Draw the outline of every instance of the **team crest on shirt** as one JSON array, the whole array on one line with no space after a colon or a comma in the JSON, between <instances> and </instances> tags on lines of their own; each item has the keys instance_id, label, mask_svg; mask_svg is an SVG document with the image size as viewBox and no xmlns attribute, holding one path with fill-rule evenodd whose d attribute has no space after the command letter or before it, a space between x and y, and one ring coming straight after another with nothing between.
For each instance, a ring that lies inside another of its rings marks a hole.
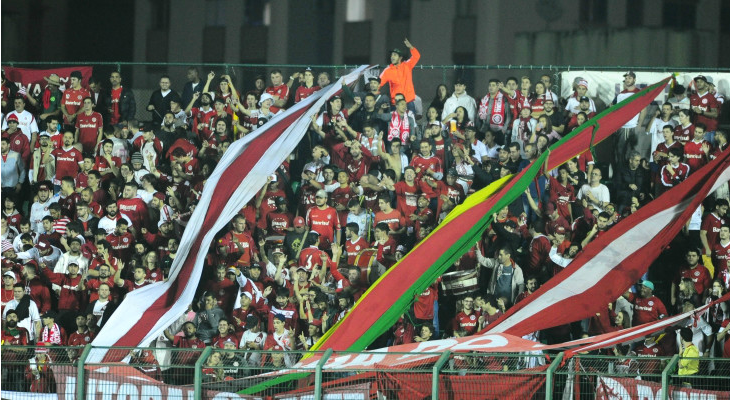
<instances>
[{"instance_id":1,"label":"team crest on shirt","mask_svg":"<svg viewBox=\"0 0 730 400\"><path fill-rule=\"evenodd\" d=\"M77 97L78 100L81 100L82 98L81 94L80 96L79 94Z\"/></svg>"},{"instance_id":2,"label":"team crest on shirt","mask_svg":"<svg viewBox=\"0 0 730 400\"><path fill-rule=\"evenodd\" d=\"M475 315L471 314L473 315L470 315L470 320L475 320L476 319Z\"/></svg>"},{"instance_id":3,"label":"team crest on shirt","mask_svg":"<svg viewBox=\"0 0 730 400\"><path fill-rule=\"evenodd\" d=\"M151 276L152 278L156 278L157 277L157 273L155 272L156 273L152 273Z\"/></svg>"},{"instance_id":4,"label":"team crest on shirt","mask_svg":"<svg viewBox=\"0 0 730 400\"><path fill-rule=\"evenodd\" d=\"M707 104L708 100L705 98L703 98L701 102L703 103L701 104Z\"/></svg>"},{"instance_id":5,"label":"team crest on shirt","mask_svg":"<svg viewBox=\"0 0 730 400\"><path fill-rule=\"evenodd\" d=\"M84 339L85 342L89 342L90 341L90 337L89 336L85 336Z\"/></svg>"},{"instance_id":6,"label":"team crest on shirt","mask_svg":"<svg viewBox=\"0 0 730 400\"><path fill-rule=\"evenodd\" d=\"M16 145L20 145L21 143L22 142L18 139L16 139L15 143Z\"/></svg>"},{"instance_id":7,"label":"team crest on shirt","mask_svg":"<svg viewBox=\"0 0 730 400\"><path fill-rule=\"evenodd\" d=\"M125 237L125 238L122 239L123 242L126 243L130 240L129 239Z\"/></svg>"},{"instance_id":8,"label":"team crest on shirt","mask_svg":"<svg viewBox=\"0 0 730 400\"><path fill-rule=\"evenodd\" d=\"M225 294L224 290L220 289L222 290L219 290L219 295L222 296Z\"/></svg>"},{"instance_id":9,"label":"team crest on shirt","mask_svg":"<svg viewBox=\"0 0 730 400\"><path fill-rule=\"evenodd\" d=\"M658 348L654 348L651 350L655 353L658 353Z\"/></svg>"},{"instance_id":10,"label":"team crest on shirt","mask_svg":"<svg viewBox=\"0 0 730 400\"><path fill-rule=\"evenodd\" d=\"M327 219L330 220L331 220L332 216L331 215L327 215Z\"/></svg>"},{"instance_id":11,"label":"team crest on shirt","mask_svg":"<svg viewBox=\"0 0 730 400\"><path fill-rule=\"evenodd\" d=\"M66 94L65 98L66 97L68 100L70 98L70 94Z\"/></svg>"},{"instance_id":12,"label":"team crest on shirt","mask_svg":"<svg viewBox=\"0 0 730 400\"><path fill-rule=\"evenodd\" d=\"M649 306L653 306L654 304L654 302L653 301L649 301L648 304Z\"/></svg>"},{"instance_id":13,"label":"team crest on shirt","mask_svg":"<svg viewBox=\"0 0 730 400\"><path fill-rule=\"evenodd\" d=\"M695 271L694 274L694 275L698 277L700 274L700 272L699 271Z\"/></svg>"},{"instance_id":14,"label":"team crest on shirt","mask_svg":"<svg viewBox=\"0 0 730 400\"><path fill-rule=\"evenodd\" d=\"M359 251L360 250L360 246L358 244L355 248L356 251Z\"/></svg>"},{"instance_id":15,"label":"team crest on shirt","mask_svg":"<svg viewBox=\"0 0 730 400\"><path fill-rule=\"evenodd\" d=\"M92 122L96 122L96 118L94 117L92 117Z\"/></svg>"}]
</instances>

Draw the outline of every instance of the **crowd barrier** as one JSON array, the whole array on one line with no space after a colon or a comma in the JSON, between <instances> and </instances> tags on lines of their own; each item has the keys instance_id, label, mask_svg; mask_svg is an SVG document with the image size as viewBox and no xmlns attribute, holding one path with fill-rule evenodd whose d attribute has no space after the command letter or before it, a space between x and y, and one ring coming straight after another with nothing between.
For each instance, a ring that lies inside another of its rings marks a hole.
<instances>
[{"instance_id":1,"label":"crowd barrier","mask_svg":"<svg viewBox=\"0 0 730 400\"><path fill-rule=\"evenodd\" d=\"M626 357L580 354L565 360L563 354L521 353L431 353L335 352L329 351L306 354L302 352L248 351L207 347L202 349L181 349L165 347L141 348L102 348L89 346L83 347L63 347L3 346L2 389L0 396L4 399L225 399L483 399L570 399L575 398L616 399L656 399L697 398L730 399L730 360L721 358L700 358L698 374L688 376L678 374L679 354L672 357ZM94 351L122 352L127 356L122 363L87 363L86 358ZM297 380L271 384L273 378L285 373L297 374ZM297 363L312 354L319 357L316 363ZM392 359L398 359L398 367L386 364Z\"/></svg>"}]
</instances>

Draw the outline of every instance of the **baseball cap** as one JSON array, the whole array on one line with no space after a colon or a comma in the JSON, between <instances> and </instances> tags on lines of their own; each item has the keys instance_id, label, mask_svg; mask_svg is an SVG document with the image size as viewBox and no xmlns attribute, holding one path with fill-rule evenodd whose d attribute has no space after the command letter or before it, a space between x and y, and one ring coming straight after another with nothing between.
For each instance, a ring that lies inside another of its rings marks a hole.
<instances>
[{"instance_id":1,"label":"baseball cap","mask_svg":"<svg viewBox=\"0 0 730 400\"><path fill-rule=\"evenodd\" d=\"M10 271L5 271L7 272L3 273L3 276L8 276L12 277L16 282L17 280L17 278L14 272Z\"/></svg>"},{"instance_id":2,"label":"baseball cap","mask_svg":"<svg viewBox=\"0 0 730 400\"><path fill-rule=\"evenodd\" d=\"M326 191L321 189L317 191L315 197L324 198L328 198L328 195Z\"/></svg>"},{"instance_id":3,"label":"baseball cap","mask_svg":"<svg viewBox=\"0 0 730 400\"><path fill-rule=\"evenodd\" d=\"M398 245L396 248L396 252L405 253L406 253L406 249L404 245Z\"/></svg>"},{"instance_id":4,"label":"baseball cap","mask_svg":"<svg viewBox=\"0 0 730 400\"><path fill-rule=\"evenodd\" d=\"M304 170L305 172L309 172L316 173L317 169L314 163L309 163L304 166Z\"/></svg>"},{"instance_id":5,"label":"baseball cap","mask_svg":"<svg viewBox=\"0 0 730 400\"><path fill-rule=\"evenodd\" d=\"M555 230L555 233L561 234L565 234L566 233L566 229L562 226L557 226Z\"/></svg>"},{"instance_id":6,"label":"baseball cap","mask_svg":"<svg viewBox=\"0 0 730 400\"><path fill-rule=\"evenodd\" d=\"M163 192L158 192L160 191L153 193L153 197L164 201L166 196L165 195Z\"/></svg>"},{"instance_id":7,"label":"baseball cap","mask_svg":"<svg viewBox=\"0 0 730 400\"><path fill-rule=\"evenodd\" d=\"M50 310L41 315L41 318L51 318L56 319L57 317L57 316L56 312Z\"/></svg>"},{"instance_id":8,"label":"baseball cap","mask_svg":"<svg viewBox=\"0 0 730 400\"><path fill-rule=\"evenodd\" d=\"M143 163L144 159L141 153L137 152L132 155L131 158L132 163L136 162Z\"/></svg>"},{"instance_id":9,"label":"baseball cap","mask_svg":"<svg viewBox=\"0 0 730 400\"><path fill-rule=\"evenodd\" d=\"M706 82L711 85L714 85L714 81L713 81L712 77L708 76L706 78Z\"/></svg>"},{"instance_id":10,"label":"baseball cap","mask_svg":"<svg viewBox=\"0 0 730 400\"><path fill-rule=\"evenodd\" d=\"M280 253L278 254L284 254L283 248L279 246L274 248L273 247L272 254Z\"/></svg>"},{"instance_id":11,"label":"baseball cap","mask_svg":"<svg viewBox=\"0 0 730 400\"><path fill-rule=\"evenodd\" d=\"M645 280L642 283L642 285L652 290L654 290L654 285L651 281Z\"/></svg>"},{"instance_id":12,"label":"baseball cap","mask_svg":"<svg viewBox=\"0 0 730 400\"><path fill-rule=\"evenodd\" d=\"M623 77L630 76L634 78L636 78L636 74L632 71L630 71L626 72L623 76L625 76Z\"/></svg>"},{"instance_id":13,"label":"baseball cap","mask_svg":"<svg viewBox=\"0 0 730 400\"><path fill-rule=\"evenodd\" d=\"M305 226L305 221L303 217L299 216L294 219L293 224L294 227L301 227Z\"/></svg>"},{"instance_id":14,"label":"baseball cap","mask_svg":"<svg viewBox=\"0 0 730 400\"><path fill-rule=\"evenodd\" d=\"M19 123L17 115L13 114L11 114L7 116L6 120L8 123L12 122Z\"/></svg>"},{"instance_id":15,"label":"baseball cap","mask_svg":"<svg viewBox=\"0 0 730 400\"><path fill-rule=\"evenodd\" d=\"M51 246L48 240L46 239L39 239L38 243L34 246L39 250L42 251L47 250L51 248Z\"/></svg>"},{"instance_id":16,"label":"baseball cap","mask_svg":"<svg viewBox=\"0 0 730 400\"><path fill-rule=\"evenodd\" d=\"M261 96L258 104L261 105L262 105L265 100L272 100L273 103L273 97L271 94L267 93L263 93Z\"/></svg>"},{"instance_id":17,"label":"baseball cap","mask_svg":"<svg viewBox=\"0 0 730 400\"><path fill-rule=\"evenodd\" d=\"M395 53L399 55L399 56L403 56L403 54L402 50L398 48L394 48L391 52L391 53Z\"/></svg>"},{"instance_id":18,"label":"baseball cap","mask_svg":"<svg viewBox=\"0 0 730 400\"><path fill-rule=\"evenodd\" d=\"M703 75L699 75L693 78L695 79L692 79L696 81L698 80L702 80L706 82L708 82L707 78Z\"/></svg>"},{"instance_id":19,"label":"baseball cap","mask_svg":"<svg viewBox=\"0 0 730 400\"><path fill-rule=\"evenodd\" d=\"M585 102L590 102L590 100L587 96L582 96L579 100L581 101L579 102L587 101Z\"/></svg>"},{"instance_id":20,"label":"baseball cap","mask_svg":"<svg viewBox=\"0 0 730 400\"><path fill-rule=\"evenodd\" d=\"M373 76L369 78L368 81L374 81L381 82L381 79L377 76Z\"/></svg>"},{"instance_id":21,"label":"baseball cap","mask_svg":"<svg viewBox=\"0 0 730 400\"><path fill-rule=\"evenodd\" d=\"M0 245L0 253L4 253L6 251L13 249L11 242L8 240L2 240L1 244Z\"/></svg>"},{"instance_id":22,"label":"baseball cap","mask_svg":"<svg viewBox=\"0 0 730 400\"><path fill-rule=\"evenodd\" d=\"M51 135L46 131L44 131L39 134L39 137L49 137L50 139Z\"/></svg>"},{"instance_id":23,"label":"baseball cap","mask_svg":"<svg viewBox=\"0 0 730 400\"><path fill-rule=\"evenodd\" d=\"M253 297L251 293L246 291L245 291L240 294L243 296L245 296L252 300L253 300Z\"/></svg>"},{"instance_id":24,"label":"baseball cap","mask_svg":"<svg viewBox=\"0 0 730 400\"><path fill-rule=\"evenodd\" d=\"M248 315L246 319L245 329L250 329L259 324L259 319L254 315Z\"/></svg>"},{"instance_id":25,"label":"baseball cap","mask_svg":"<svg viewBox=\"0 0 730 400\"><path fill-rule=\"evenodd\" d=\"M577 86L583 86L587 88L588 88L588 84L587 80L583 79L583 80L578 81Z\"/></svg>"}]
</instances>

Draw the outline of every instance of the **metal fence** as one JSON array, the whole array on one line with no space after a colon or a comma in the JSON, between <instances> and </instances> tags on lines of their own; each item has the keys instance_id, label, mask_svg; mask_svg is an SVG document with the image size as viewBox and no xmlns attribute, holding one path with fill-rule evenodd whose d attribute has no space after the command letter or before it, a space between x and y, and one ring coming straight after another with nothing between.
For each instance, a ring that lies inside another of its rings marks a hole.
<instances>
[{"instance_id":1,"label":"metal fence","mask_svg":"<svg viewBox=\"0 0 730 400\"><path fill-rule=\"evenodd\" d=\"M172 84L171 88L180 93L187 79L186 72L189 67L197 67L203 85L209 71L215 72L217 78L224 74L230 75L235 87L243 95L254 88L256 77L263 76L268 87L269 83L269 73L275 69L281 70L285 81L295 72L301 72L307 67L311 67L315 74L315 85L319 73L326 72L332 81L356 68L356 65L323 65L267 64L205 63L201 64L181 63L109 62L80 61L76 62L37 62L3 61L1 65L23 68L50 68L86 65L94 68L94 76L98 78L102 86L109 88L109 74L114 71L121 72L124 86L132 88L137 105L136 120L145 121L152 119L152 115L146 108L152 92L157 89L160 76L164 74L170 77ZM446 85L449 92L453 92L453 85L456 79L460 78L466 82L468 94L478 99L486 93L488 80L494 78L505 80L509 77L530 77L533 83L539 81L542 75L550 75L552 84L550 90L560 94L561 72L581 70L620 71L633 70L637 72L645 71L662 72L685 71L706 71L707 68L676 67L606 66L558 65L430 65L418 64L414 70L413 79L425 113L435 97L439 85ZM710 68L718 72L730 72L730 68ZM217 79L210 87L211 92L217 90ZM363 90L364 80L356 90ZM290 96L293 102L294 92Z\"/></svg>"},{"instance_id":2,"label":"metal fence","mask_svg":"<svg viewBox=\"0 0 730 400\"><path fill-rule=\"evenodd\" d=\"M702 358L697 360L698 373L684 376L678 369L681 357L624 357L580 354L566 360L562 354L522 353L409 353L349 352L245 351L232 348L204 348L194 349L160 348L43 347L2 346L2 399L58 399L153 398L180 399L318 399L325 398L358 399L513 399L672 398L727 398L730 391L730 359ZM98 363L88 362L101 351L123 361ZM315 356L312 362L297 363Z\"/></svg>"}]
</instances>

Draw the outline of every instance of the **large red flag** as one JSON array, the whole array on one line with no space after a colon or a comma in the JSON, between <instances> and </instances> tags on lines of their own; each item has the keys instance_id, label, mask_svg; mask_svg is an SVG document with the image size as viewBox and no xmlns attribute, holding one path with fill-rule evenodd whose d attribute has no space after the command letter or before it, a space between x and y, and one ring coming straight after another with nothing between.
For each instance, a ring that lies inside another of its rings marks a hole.
<instances>
[{"instance_id":1,"label":"large red flag","mask_svg":"<svg viewBox=\"0 0 730 400\"><path fill-rule=\"evenodd\" d=\"M527 298L507 311L505 315L481 332L506 333L519 336L589 317L609 303L614 301L641 278L651 263L680 231L691 215L708 195L730 179L730 152L723 152L721 156L692 175L684 182L638 210L592 242L560 273Z\"/></svg>"}]
</instances>

